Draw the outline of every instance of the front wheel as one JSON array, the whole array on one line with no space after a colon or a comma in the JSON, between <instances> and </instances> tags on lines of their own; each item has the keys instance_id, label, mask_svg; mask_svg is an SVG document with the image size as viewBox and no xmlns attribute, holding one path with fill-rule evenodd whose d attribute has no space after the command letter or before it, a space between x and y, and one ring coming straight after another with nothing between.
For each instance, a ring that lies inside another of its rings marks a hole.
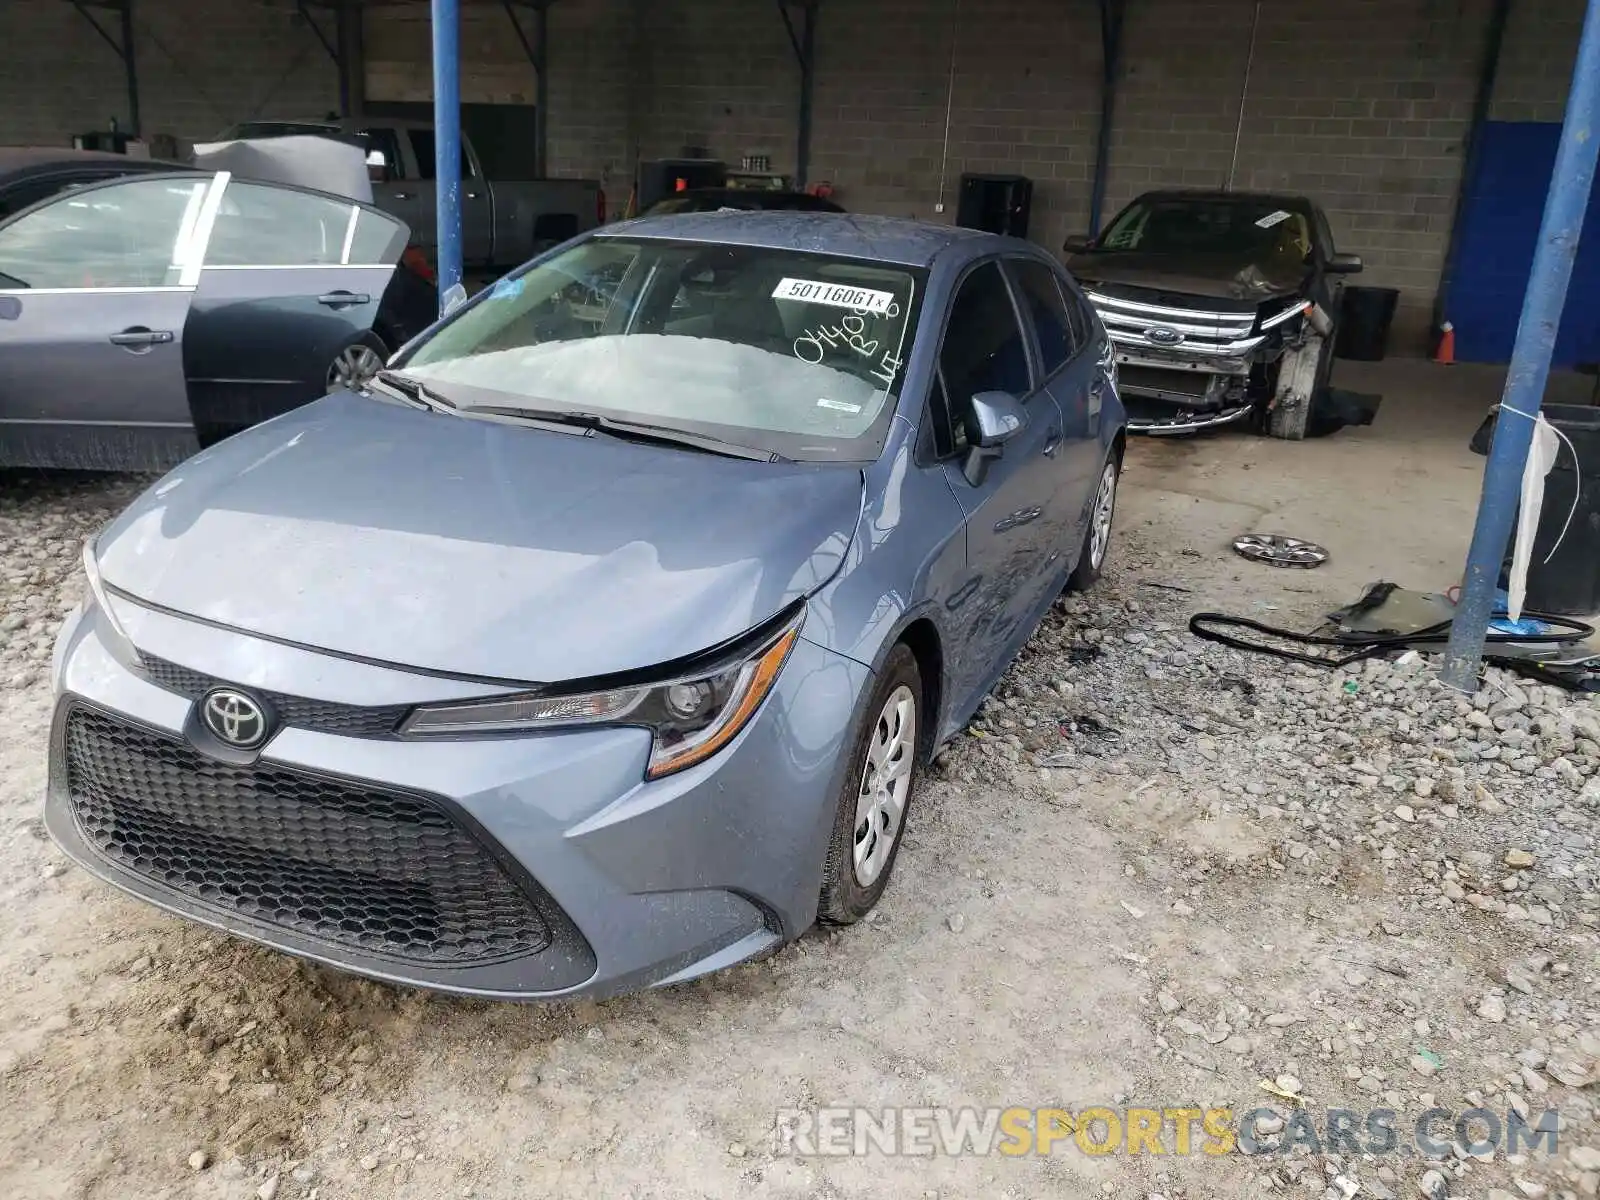
<instances>
[{"instance_id":1,"label":"front wheel","mask_svg":"<svg viewBox=\"0 0 1600 1200\"><path fill-rule=\"evenodd\" d=\"M1099 579L1108 553L1115 509L1120 463L1114 454L1103 466L1090 512L1089 521L1080 555L1068 584L1070 590L1081 591L1088 589Z\"/></svg>"},{"instance_id":2,"label":"front wheel","mask_svg":"<svg viewBox=\"0 0 1600 1200\"><path fill-rule=\"evenodd\" d=\"M825 923L843 925L856 923L875 906L886 887L897 856L918 771L921 683L917 661L906 644L895 645L866 704L868 722L858 734L838 803L834 827L825 862L818 916Z\"/></svg>"}]
</instances>

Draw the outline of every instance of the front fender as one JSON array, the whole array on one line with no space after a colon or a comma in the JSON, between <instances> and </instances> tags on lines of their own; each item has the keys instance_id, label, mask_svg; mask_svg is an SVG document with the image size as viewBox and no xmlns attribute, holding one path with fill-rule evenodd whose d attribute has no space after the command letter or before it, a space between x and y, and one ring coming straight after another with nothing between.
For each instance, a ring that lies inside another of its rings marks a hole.
<instances>
[{"instance_id":1,"label":"front fender","mask_svg":"<svg viewBox=\"0 0 1600 1200\"><path fill-rule=\"evenodd\" d=\"M921 619L930 620L942 643L948 646L951 634L943 601L960 588L966 560L964 516L940 466L919 466L915 460L915 429L897 416L880 460L868 471L864 499L857 529L837 575L811 599L817 619L808 620L804 636L877 672L908 626ZM949 686L941 686L937 727L941 732L952 702Z\"/></svg>"}]
</instances>

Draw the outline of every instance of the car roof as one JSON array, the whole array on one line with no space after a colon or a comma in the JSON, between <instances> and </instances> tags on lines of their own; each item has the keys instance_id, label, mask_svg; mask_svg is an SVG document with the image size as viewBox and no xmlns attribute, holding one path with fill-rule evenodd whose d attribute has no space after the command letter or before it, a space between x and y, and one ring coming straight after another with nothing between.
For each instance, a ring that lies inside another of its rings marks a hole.
<instances>
[{"instance_id":1,"label":"car roof","mask_svg":"<svg viewBox=\"0 0 1600 1200\"><path fill-rule=\"evenodd\" d=\"M1031 244L978 230L901 218L843 213L740 210L645 217L604 227L597 236L633 236L824 253L918 267L928 267L937 255L955 246L976 254L988 249L1036 249Z\"/></svg>"},{"instance_id":2,"label":"car roof","mask_svg":"<svg viewBox=\"0 0 1600 1200\"><path fill-rule=\"evenodd\" d=\"M47 167L67 167L104 164L125 165L130 171L183 169L181 165L109 152L67 149L52 147L20 147L0 146L0 176Z\"/></svg>"}]
</instances>

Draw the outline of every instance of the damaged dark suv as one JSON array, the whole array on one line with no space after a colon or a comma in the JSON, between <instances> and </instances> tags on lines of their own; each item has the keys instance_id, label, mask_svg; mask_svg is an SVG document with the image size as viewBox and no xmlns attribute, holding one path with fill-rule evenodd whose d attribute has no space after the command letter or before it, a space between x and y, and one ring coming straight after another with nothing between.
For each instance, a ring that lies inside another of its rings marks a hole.
<instances>
[{"instance_id":1,"label":"damaged dark suv","mask_svg":"<svg viewBox=\"0 0 1600 1200\"><path fill-rule=\"evenodd\" d=\"M1324 211L1304 197L1232 192L1170 191L1145 193L1117 215L1099 238L1067 240L1068 266L1081 282L1115 344L1121 394L1129 412L1129 430L1153 434L1179 434L1244 422L1280 438L1299 439L1314 422L1313 406L1327 392L1342 276L1362 270L1360 257L1336 253Z\"/></svg>"}]
</instances>

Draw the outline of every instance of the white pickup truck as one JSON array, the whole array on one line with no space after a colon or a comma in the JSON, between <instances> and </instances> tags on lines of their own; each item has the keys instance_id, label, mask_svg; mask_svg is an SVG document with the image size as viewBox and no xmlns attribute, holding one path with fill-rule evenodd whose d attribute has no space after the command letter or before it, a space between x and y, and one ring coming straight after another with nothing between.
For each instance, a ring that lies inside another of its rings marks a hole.
<instances>
[{"instance_id":1,"label":"white pickup truck","mask_svg":"<svg viewBox=\"0 0 1600 1200\"><path fill-rule=\"evenodd\" d=\"M540 251L604 222L605 196L596 180L488 178L466 132L462 131L462 255L467 266L506 268L522 263ZM374 205L406 222L416 245L433 261L437 244L434 129L430 123L377 117L366 122L262 120L236 124L220 136L224 140L306 135L331 137L356 143L366 151Z\"/></svg>"}]
</instances>

